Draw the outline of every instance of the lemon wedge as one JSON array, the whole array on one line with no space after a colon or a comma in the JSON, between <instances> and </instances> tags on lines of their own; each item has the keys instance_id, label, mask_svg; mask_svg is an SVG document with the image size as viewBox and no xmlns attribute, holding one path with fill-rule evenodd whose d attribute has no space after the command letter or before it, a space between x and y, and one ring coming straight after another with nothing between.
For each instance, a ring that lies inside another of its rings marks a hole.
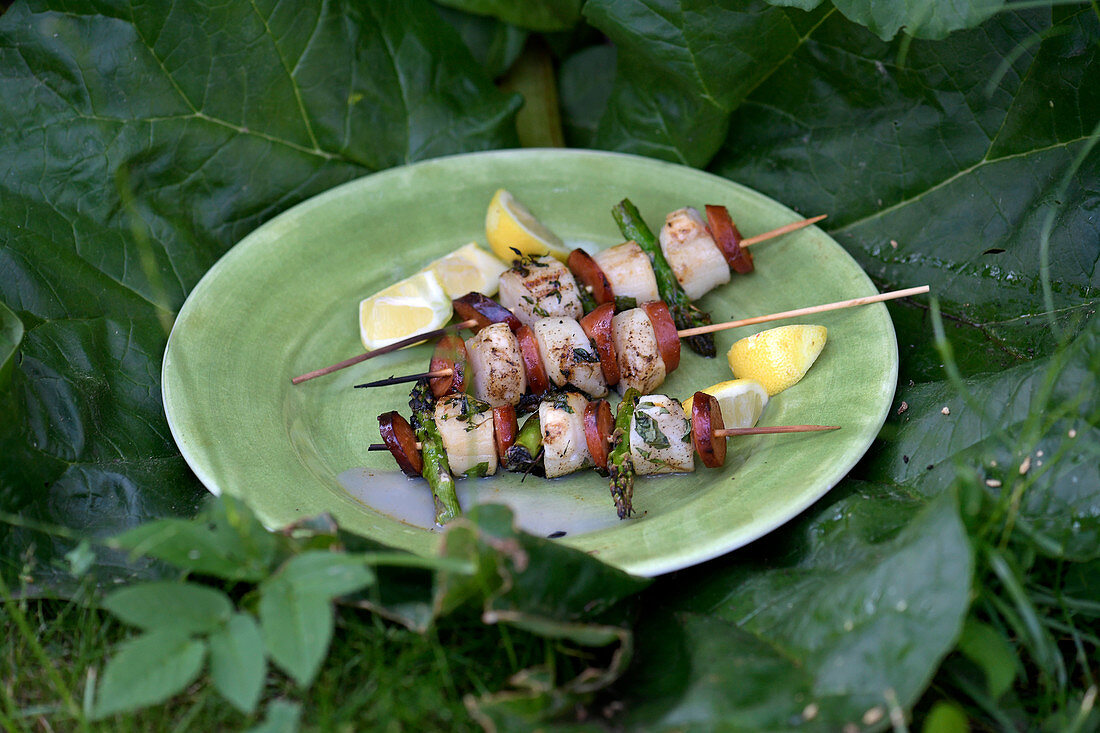
<instances>
[{"instance_id":1,"label":"lemon wedge","mask_svg":"<svg viewBox=\"0 0 1100 733\"><path fill-rule=\"evenodd\" d=\"M570 253L563 241L536 218L530 210L505 189L498 189L489 204L486 216L486 239L494 254L505 262L511 263L516 257L516 249L522 256L537 256L549 254L564 262Z\"/></svg>"},{"instance_id":2,"label":"lemon wedge","mask_svg":"<svg viewBox=\"0 0 1100 733\"><path fill-rule=\"evenodd\" d=\"M439 328L452 317L452 304L434 272L423 271L388 287L360 302L359 309L360 336L365 349L371 350L394 343L405 338Z\"/></svg>"},{"instance_id":3,"label":"lemon wedge","mask_svg":"<svg viewBox=\"0 0 1100 733\"><path fill-rule=\"evenodd\" d=\"M751 379L737 379L721 382L700 391L715 397L719 402L725 428L747 428L755 426L769 400L769 395L761 384ZM693 397L689 397L683 404L685 412L690 415Z\"/></svg>"},{"instance_id":4,"label":"lemon wedge","mask_svg":"<svg viewBox=\"0 0 1100 733\"><path fill-rule=\"evenodd\" d=\"M500 260L480 247L476 243L472 242L457 249L449 254L430 263L424 270L433 272L449 298L456 298L471 292L478 292L491 297L498 291L500 275L509 268Z\"/></svg>"},{"instance_id":5,"label":"lemon wedge","mask_svg":"<svg viewBox=\"0 0 1100 733\"><path fill-rule=\"evenodd\" d=\"M824 326L808 325L790 325L763 331L735 342L726 355L734 377L757 380L772 397L800 381L818 357L826 343L827 330Z\"/></svg>"}]
</instances>

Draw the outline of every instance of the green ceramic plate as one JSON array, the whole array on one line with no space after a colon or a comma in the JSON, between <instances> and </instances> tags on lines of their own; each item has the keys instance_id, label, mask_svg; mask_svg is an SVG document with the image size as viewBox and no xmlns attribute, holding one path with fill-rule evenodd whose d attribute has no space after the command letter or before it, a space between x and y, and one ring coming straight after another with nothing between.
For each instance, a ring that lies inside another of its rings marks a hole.
<instances>
[{"instance_id":1,"label":"green ceramic plate","mask_svg":"<svg viewBox=\"0 0 1100 733\"><path fill-rule=\"evenodd\" d=\"M189 465L210 491L244 498L267 524L278 526L327 511L348 529L415 553L433 553L441 534L432 525L432 504L425 482L402 478L387 453L367 453L367 445L378 440L377 414L394 408L407 414L407 390L400 386L373 390L353 390L357 382L425 369L432 347L411 348L293 387L290 377L359 353L357 302L470 240L484 242L484 212L495 189L508 188L566 242L605 247L622 241L609 211L623 197L631 198L654 229L668 212L683 205L725 204L747 237L802 217L780 204L730 181L688 168L637 157L585 151L520 150L437 159L364 177L308 200L255 230L220 260L190 294L171 333L163 365L163 399L173 435ZM636 574L653 575L696 564L750 542L796 516L840 480L866 451L882 425L894 394L897 372L897 341L885 306L880 304L819 315L804 321L828 326L828 344L803 381L771 399L760 424L814 423L842 425L838 432L734 439L724 468L638 481L634 501L637 517L618 521L604 480L591 471L552 481L504 475L459 483L463 503L501 501L513 506L520 526L545 535L565 531L562 541ZM824 232L813 227L754 247L756 271L708 294L701 302L717 322L875 293L872 283L851 257ZM734 341L768 325L718 334L719 357L709 361L685 350L681 365L661 389L679 399L730 376L723 354Z\"/></svg>"}]
</instances>

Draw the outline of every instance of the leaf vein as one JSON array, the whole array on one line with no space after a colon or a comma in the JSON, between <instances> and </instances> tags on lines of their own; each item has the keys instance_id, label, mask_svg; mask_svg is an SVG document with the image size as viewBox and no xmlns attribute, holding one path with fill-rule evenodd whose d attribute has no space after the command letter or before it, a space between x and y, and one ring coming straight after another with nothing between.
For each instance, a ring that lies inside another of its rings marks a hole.
<instances>
[{"instance_id":1,"label":"leaf vein","mask_svg":"<svg viewBox=\"0 0 1100 733\"><path fill-rule=\"evenodd\" d=\"M291 69L288 65L281 48L270 27L267 18L263 16L256 4L255 0L249 0L252 8L263 24L266 34L270 37L272 45L288 78L308 135L314 149L319 151L319 146L302 99L300 88Z\"/></svg>"}]
</instances>

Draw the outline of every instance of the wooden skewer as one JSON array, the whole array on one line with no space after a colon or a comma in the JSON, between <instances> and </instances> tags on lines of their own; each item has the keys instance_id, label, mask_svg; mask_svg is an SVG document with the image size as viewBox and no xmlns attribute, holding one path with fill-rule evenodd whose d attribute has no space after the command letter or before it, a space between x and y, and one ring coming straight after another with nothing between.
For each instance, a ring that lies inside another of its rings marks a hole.
<instances>
[{"instance_id":1,"label":"wooden skewer","mask_svg":"<svg viewBox=\"0 0 1100 733\"><path fill-rule=\"evenodd\" d=\"M715 430L713 434L719 437L729 437L751 435L828 431L840 429L840 426L815 425L789 425L787 426L755 427L749 428L728 428Z\"/></svg>"},{"instance_id":2,"label":"wooden skewer","mask_svg":"<svg viewBox=\"0 0 1100 733\"><path fill-rule=\"evenodd\" d=\"M928 292L931 288L922 286L841 301L739 320L677 331L678 336L682 338L736 328L743 326L830 311L890 300ZM454 371L447 369L433 371L382 380L358 385L355 387L375 387L415 381L425 377L430 378L452 376Z\"/></svg>"},{"instance_id":3,"label":"wooden skewer","mask_svg":"<svg viewBox=\"0 0 1100 733\"><path fill-rule=\"evenodd\" d=\"M791 223L767 232L744 239L738 244L743 248L798 230L816 223L826 218L828 214L824 214L818 216Z\"/></svg>"},{"instance_id":4,"label":"wooden skewer","mask_svg":"<svg viewBox=\"0 0 1100 733\"><path fill-rule=\"evenodd\" d=\"M840 426L813 425L790 425L786 426L778 426L743 428L732 428L715 430L714 435L720 437L731 437L764 434L771 434L828 431L840 429ZM368 447L368 451L388 451L388 447L384 444L372 444ZM422 444L418 441L415 445L417 450L422 450Z\"/></svg>"},{"instance_id":5,"label":"wooden skewer","mask_svg":"<svg viewBox=\"0 0 1100 733\"><path fill-rule=\"evenodd\" d=\"M454 369L440 369L442 370L431 371L415 374L389 378L361 384L353 385L357 388L367 388L385 386L416 381L425 378L429 379L454 376Z\"/></svg>"},{"instance_id":6,"label":"wooden skewer","mask_svg":"<svg viewBox=\"0 0 1100 733\"><path fill-rule=\"evenodd\" d=\"M929 286L922 286L841 301L782 312L778 313L688 329L678 331L678 336L682 338L731 329L743 326L808 315L901 298L928 292Z\"/></svg>"},{"instance_id":7,"label":"wooden skewer","mask_svg":"<svg viewBox=\"0 0 1100 733\"><path fill-rule=\"evenodd\" d=\"M345 368L377 356L392 352L442 335L446 333L476 326L477 321L470 319L435 330L412 336L392 344L360 354L335 364L294 377L291 381L295 385Z\"/></svg>"}]
</instances>

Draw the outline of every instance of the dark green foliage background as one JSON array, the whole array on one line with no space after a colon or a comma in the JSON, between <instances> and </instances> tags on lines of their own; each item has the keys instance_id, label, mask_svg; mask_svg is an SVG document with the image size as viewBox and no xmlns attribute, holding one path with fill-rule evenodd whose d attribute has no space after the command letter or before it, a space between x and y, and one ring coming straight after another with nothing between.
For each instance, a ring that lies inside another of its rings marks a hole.
<instances>
[{"instance_id":1,"label":"dark green foliage background","mask_svg":"<svg viewBox=\"0 0 1100 733\"><path fill-rule=\"evenodd\" d=\"M894 412L868 456L846 481L797 522L743 551L658 581L633 632L609 634L637 652L626 677L603 693L626 705L623 722L754 730L799 724L831 731L853 720L874 728L891 706L917 708L930 680L989 679L994 669L952 653L966 622L989 624L1027 660L1011 720L1066 721L1097 667L1058 647L1094 634L1028 630L1026 610L1010 592L1015 576L1035 600L1051 594L1086 604L1068 614L1070 629L1095 622L1095 567L1100 558L1100 410L1095 397L1100 359L1095 313L1100 255L1100 22L1094 4L1006 11L993 1L956 15L953 3L762 2L600 0L532 2L525 15L502 2L425 2L234 3L59 1L14 3L0 18L0 457L0 554L5 576L35 594L66 594L74 588L65 555L73 542L36 529L39 523L104 538L153 518L193 516L204 493L174 447L160 405L159 364L172 318L203 273L237 240L281 211L339 183L385 168L440 155L518 145L514 117L523 100L493 85L537 32L556 57L564 129L570 144L635 153L707 168L811 214L828 211L827 228L883 290L930 283L945 330L939 340L926 303L893 305L903 368ZM485 703L481 713L505 726L568 707L575 694L546 684ZM101 581L152 571L101 550L93 571ZM520 605L537 607L535 585L526 586ZM551 607L533 615L563 621ZM526 616L525 629L550 633Z\"/></svg>"}]
</instances>

